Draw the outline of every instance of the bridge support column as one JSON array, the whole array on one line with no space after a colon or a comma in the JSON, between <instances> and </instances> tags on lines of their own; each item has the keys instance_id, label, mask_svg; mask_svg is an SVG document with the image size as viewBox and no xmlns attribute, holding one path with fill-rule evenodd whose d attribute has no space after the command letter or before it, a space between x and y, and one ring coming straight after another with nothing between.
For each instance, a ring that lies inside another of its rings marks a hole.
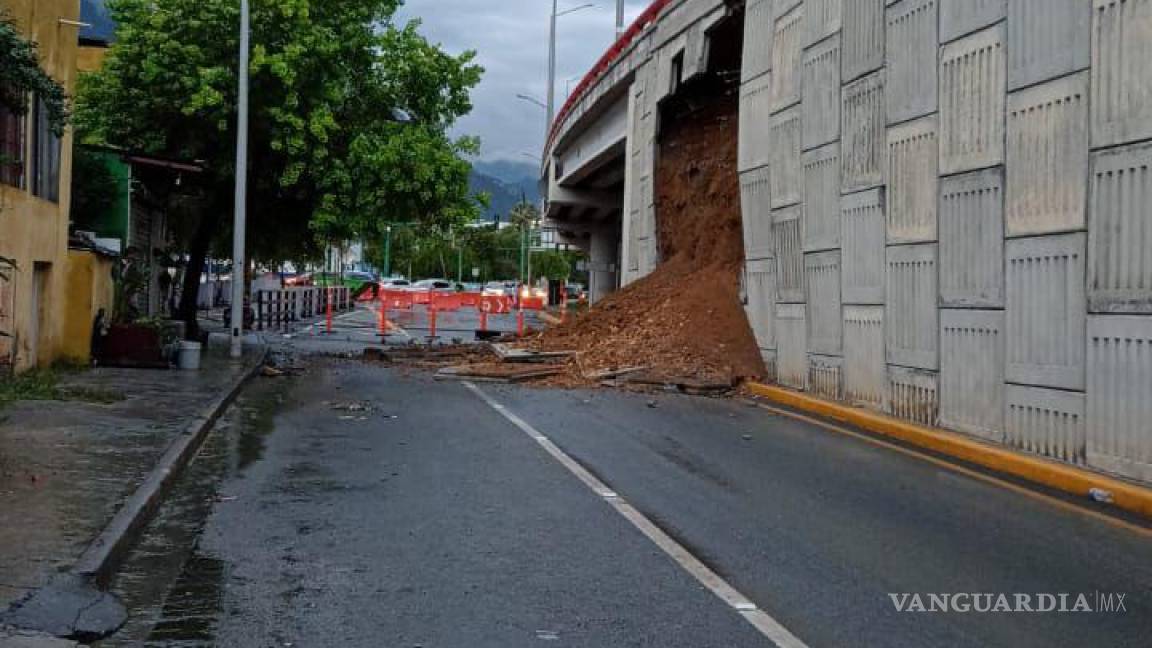
<instances>
[{"instance_id":1,"label":"bridge support column","mask_svg":"<svg viewBox=\"0 0 1152 648\"><path fill-rule=\"evenodd\" d=\"M590 232L589 261L589 299L592 304L618 289L619 284L620 251L620 233L618 228L605 227L595 229Z\"/></svg>"}]
</instances>

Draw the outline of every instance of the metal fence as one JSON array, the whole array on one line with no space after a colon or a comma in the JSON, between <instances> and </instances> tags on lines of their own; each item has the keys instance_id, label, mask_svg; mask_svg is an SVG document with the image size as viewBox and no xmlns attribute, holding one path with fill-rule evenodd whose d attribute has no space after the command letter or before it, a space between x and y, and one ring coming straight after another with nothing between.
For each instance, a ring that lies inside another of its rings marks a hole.
<instances>
[{"instance_id":1,"label":"metal fence","mask_svg":"<svg viewBox=\"0 0 1152 648\"><path fill-rule=\"evenodd\" d=\"M254 303L255 309L255 325L258 330L272 330L285 331L290 330L297 322L325 315L328 311L330 302L333 312L343 312L353 308L354 304L350 290L346 287L303 287L256 291Z\"/></svg>"}]
</instances>

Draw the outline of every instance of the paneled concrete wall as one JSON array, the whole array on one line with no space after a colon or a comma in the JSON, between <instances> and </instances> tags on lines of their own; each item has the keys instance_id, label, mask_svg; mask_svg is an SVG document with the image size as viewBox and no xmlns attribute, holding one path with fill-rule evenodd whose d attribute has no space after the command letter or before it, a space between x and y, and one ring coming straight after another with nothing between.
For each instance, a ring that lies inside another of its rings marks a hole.
<instances>
[{"instance_id":1,"label":"paneled concrete wall","mask_svg":"<svg viewBox=\"0 0 1152 648\"><path fill-rule=\"evenodd\" d=\"M804 248L806 252L834 249L840 247L840 143L832 143L818 149L805 152L802 156L802 163L804 182Z\"/></svg>"},{"instance_id":2,"label":"paneled concrete wall","mask_svg":"<svg viewBox=\"0 0 1152 648\"><path fill-rule=\"evenodd\" d=\"M882 408L885 400L886 368L884 349L884 310L882 306L857 306L845 305L844 310L844 388L846 401L877 409Z\"/></svg>"},{"instance_id":3,"label":"paneled concrete wall","mask_svg":"<svg viewBox=\"0 0 1152 648\"><path fill-rule=\"evenodd\" d=\"M759 0L748 7L746 28L745 93L765 92L742 118L742 136L759 155L742 173L749 285L758 285L748 313L765 333L757 339L783 384L925 424L944 426L1048 457L1152 482L1152 0Z\"/></svg>"}]
</instances>

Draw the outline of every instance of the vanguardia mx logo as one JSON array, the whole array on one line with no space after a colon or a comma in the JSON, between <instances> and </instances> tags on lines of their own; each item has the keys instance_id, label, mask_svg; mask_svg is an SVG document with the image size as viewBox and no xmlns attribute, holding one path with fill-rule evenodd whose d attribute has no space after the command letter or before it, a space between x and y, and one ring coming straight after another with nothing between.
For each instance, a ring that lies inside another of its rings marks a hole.
<instances>
[{"instance_id":1,"label":"vanguardia mx logo","mask_svg":"<svg viewBox=\"0 0 1152 648\"><path fill-rule=\"evenodd\" d=\"M1127 612L1125 601L1126 593L1096 591L1087 593L887 593L895 609L900 612L1019 613L1118 613Z\"/></svg>"}]
</instances>

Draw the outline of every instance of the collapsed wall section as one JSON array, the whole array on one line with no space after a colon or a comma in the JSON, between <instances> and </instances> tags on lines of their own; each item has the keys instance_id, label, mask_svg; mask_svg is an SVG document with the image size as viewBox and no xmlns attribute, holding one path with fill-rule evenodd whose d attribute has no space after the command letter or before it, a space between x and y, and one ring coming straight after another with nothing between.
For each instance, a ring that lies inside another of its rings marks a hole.
<instances>
[{"instance_id":1,"label":"collapsed wall section","mask_svg":"<svg viewBox=\"0 0 1152 648\"><path fill-rule=\"evenodd\" d=\"M741 88L740 171L749 313L761 355L783 385L877 409L927 425L942 425L1062 461L1081 464L1152 481L1152 262L1152 225L1147 206L1152 198L1152 103L1152 66L1142 65L1152 47L1152 0L952 0L748 0Z\"/></svg>"},{"instance_id":2,"label":"collapsed wall section","mask_svg":"<svg viewBox=\"0 0 1152 648\"><path fill-rule=\"evenodd\" d=\"M669 38L635 76L629 101L628 181L623 256L625 287L597 303L586 315L547 330L540 339L543 347L579 350L586 370L646 365L655 374L729 383L766 374L742 301L741 285L746 237L753 246L769 244L770 231L744 232L741 214L741 178L737 172L738 160L743 155L763 155L763 151L738 150L742 96L739 83L743 43L741 22L721 10L690 24L683 33ZM759 182L750 177L748 191L768 191L766 176ZM767 303L757 306L755 318L769 314ZM761 275L755 280L769 283L773 278Z\"/></svg>"}]
</instances>

